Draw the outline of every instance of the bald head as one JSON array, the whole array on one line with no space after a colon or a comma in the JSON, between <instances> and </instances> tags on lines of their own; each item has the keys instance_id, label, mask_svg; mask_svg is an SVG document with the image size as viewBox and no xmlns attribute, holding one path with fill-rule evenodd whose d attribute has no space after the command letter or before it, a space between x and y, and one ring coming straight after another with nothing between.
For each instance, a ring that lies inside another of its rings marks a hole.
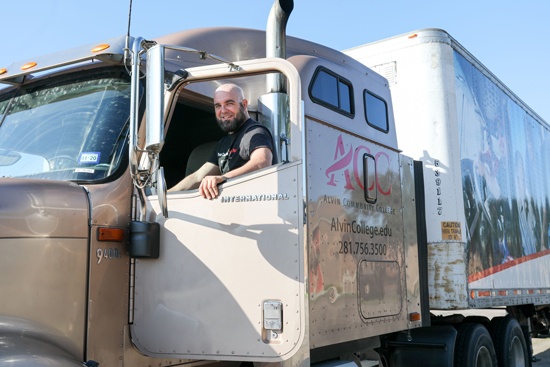
<instances>
[{"instance_id":1,"label":"bald head","mask_svg":"<svg viewBox=\"0 0 550 367\"><path fill-rule=\"evenodd\" d=\"M244 98L244 93L242 89L238 85L230 83L226 83L228 84L224 84L217 88L215 93L222 92L229 93L239 98L238 103L241 103Z\"/></svg>"},{"instance_id":2,"label":"bald head","mask_svg":"<svg viewBox=\"0 0 550 367\"><path fill-rule=\"evenodd\" d=\"M248 105L248 101L244 97L243 91L239 86L229 83L219 86L214 95L214 103L216 118L221 129L226 132L232 133L238 129L249 117L247 109Z\"/></svg>"}]
</instances>

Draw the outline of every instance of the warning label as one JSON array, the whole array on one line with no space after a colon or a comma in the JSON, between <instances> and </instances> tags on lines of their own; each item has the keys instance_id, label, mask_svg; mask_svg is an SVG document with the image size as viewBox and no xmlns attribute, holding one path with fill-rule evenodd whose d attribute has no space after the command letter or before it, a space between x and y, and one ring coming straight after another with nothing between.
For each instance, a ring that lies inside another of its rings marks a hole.
<instances>
[{"instance_id":1,"label":"warning label","mask_svg":"<svg viewBox=\"0 0 550 367\"><path fill-rule=\"evenodd\" d=\"M461 223L459 222L441 222L442 239L445 240L452 240L461 241L462 239L461 227Z\"/></svg>"}]
</instances>

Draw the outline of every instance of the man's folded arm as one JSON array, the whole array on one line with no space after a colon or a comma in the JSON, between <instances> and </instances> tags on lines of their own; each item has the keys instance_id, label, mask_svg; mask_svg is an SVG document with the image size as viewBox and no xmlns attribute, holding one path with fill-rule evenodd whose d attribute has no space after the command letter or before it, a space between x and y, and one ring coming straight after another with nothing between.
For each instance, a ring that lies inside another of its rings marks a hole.
<instances>
[{"instance_id":1,"label":"man's folded arm","mask_svg":"<svg viewBox=\"0 0 550 367\"><path fill-rule=\"evenodd\" d=\"M214 175L220 175L221 173L218 166L210 162L206 162L206 163L193 173L189 175L169 190L170 192L197 189L204 177Z\"/></svg>"}]
</instances>

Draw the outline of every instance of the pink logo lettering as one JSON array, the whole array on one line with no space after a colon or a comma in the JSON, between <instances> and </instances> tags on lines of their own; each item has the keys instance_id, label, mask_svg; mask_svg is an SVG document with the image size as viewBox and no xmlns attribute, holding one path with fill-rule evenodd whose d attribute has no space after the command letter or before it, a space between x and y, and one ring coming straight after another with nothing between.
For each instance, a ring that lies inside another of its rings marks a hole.
<instances>
[{"instance_id":1,"label":"pink logo lettering","mask_svg":"<svg viewBox=\"0 0 550 367\"><path fill-rule=\"evenodd\" d=\"M361 145L354 150L351 144L349 150L346 154L346 152L343 141L342 135L339 135L337 142L334 160L337 161L331 165L325 172L326 176L331 179L327 183L326 185L337 186L335 178L335 172L344 169L344 175L346 183L344 188L354 190L351 180L348 166L353 161L352 167L356 183L361 190L364 190L364 186L362 180L362 173L359 172L359 164L362 168L363 153L365 152L371 155L371 151L367 146ZM387 191L383 191L379 181L378 173L368 189L370 191L375 189L375 182L376 184L376 188L381 194L386 196L391 194L391 183ZM389 166L390 162L390 158L388 154L384 152L378 152L375 156L375 165L378 166L378 161L381 156L385 157Z\"/></svg>"}]
</instances>

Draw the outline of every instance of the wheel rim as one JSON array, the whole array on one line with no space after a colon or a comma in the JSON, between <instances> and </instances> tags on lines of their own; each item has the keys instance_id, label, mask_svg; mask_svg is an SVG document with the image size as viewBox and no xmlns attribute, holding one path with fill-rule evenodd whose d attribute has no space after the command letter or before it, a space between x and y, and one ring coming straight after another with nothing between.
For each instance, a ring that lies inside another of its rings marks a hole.
<instances>
[{"instance_id":1,"label":"wheel rim","mask_svg":"<svg viewBox=\"0 0 550 367\"><path fill-rule=\"evenodd\" d=\"M517 367L525 367L525 357L523 348L520 339L516 336L515 335L511 342L510 355L512 363L512 366Z\"/></svg>"},{"instance_id":2,"label":"wheel rim","mask_svg":"<svg viewBox=\"0 0 550 367\"><path fill-rule=\"evenodd\" d=\"M476 358L476 360L475 367L493 367L493 362L491 357L491 353L489 351L486 347L482 346L478 351Z\"/></svg>"}]
</instances>

